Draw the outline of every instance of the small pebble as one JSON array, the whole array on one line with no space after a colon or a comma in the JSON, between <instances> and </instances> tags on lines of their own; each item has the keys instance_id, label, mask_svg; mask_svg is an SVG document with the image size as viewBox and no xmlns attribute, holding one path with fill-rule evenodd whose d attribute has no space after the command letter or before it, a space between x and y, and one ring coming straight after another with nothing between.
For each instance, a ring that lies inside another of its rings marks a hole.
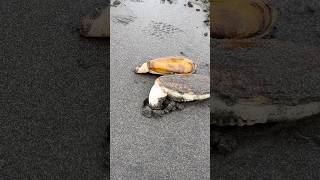
<instances>
[{"instance_id":1,"label":"small pebble","mask_svg":"<svg viewBox=\"0 0 320 180\"><path fill-rule=\"evenodd\" d=\"M121 1L117 0L116 0L113 2L113 6L116 6L121 4Z\"/></svg>"},{"instance_id":2,"label":"small pebble","mask_svg":"<svg viewBox=\"0 0 320 180\"><path fill-rule=\"evenodd\" d=\"M193 7L193 5L190 1L187 3L188 7L191 7L189 8Z\"/></svg>"}]
</instances>

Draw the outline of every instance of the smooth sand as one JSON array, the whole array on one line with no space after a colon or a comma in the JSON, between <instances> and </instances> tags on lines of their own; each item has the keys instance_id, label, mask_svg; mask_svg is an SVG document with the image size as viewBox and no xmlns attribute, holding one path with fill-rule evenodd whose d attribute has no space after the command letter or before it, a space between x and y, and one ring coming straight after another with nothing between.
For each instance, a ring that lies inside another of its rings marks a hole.
<instances>
[{"instance_id":1,"label":"smooth sand","mask_svg":"<svg viewBox=\"0 0 320 180\"><path fill-rule=\"evenodd\" d=\"M109 74L107 64L109 57L109 40L99 41L91 41L79 38L79 10L92 10L97 4L91 4L87 1L27 1L6 1L1 1L1 36L0 91L0 175L1 179L104 179L108 174L108 170L105 165L106 157L105 138L104 138L108 120ZM89 4L81 4L85 2Z\"/></svg>"}]
</instances>

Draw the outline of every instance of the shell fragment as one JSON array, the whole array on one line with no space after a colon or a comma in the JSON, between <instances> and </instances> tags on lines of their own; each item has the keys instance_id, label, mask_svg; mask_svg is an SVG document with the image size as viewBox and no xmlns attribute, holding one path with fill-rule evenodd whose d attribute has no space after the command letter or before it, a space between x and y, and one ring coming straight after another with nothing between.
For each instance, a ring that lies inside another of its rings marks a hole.
<instances>
[{"instance_id":1,"label":"shell fragment","mask_svg":"<svg viewBox=\"0 0 320 180\"><path fill-rule=\"evenodd\" d=\"M183 102L208 99L210 96L210 78L206 76L194 74L188 75L180 75L168 75L162 76L156 79L154 84L149 94L149 104L152 109L157 109L161 108L162 102L168 97L174 101Z\"/></svg>"}]
</instances>

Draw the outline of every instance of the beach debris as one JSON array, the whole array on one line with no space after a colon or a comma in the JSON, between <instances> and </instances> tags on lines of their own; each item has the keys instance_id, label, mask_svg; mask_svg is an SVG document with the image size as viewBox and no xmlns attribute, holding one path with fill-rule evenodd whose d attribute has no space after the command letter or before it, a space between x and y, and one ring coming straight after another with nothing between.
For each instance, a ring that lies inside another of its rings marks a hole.
<instances>
[{"instance_id":1,"label":"beach debris","mask_svg":"<svg viewBox=\"0 0 320 180\"><path fill-rule=\"evenodd\" d=\"M121 1L117 0L115 0L112 4L113 6L117 6L121 4Z\"/></svg>"},{"instance_id":2,"label":"beach debris","mask_svg":"<svg viewBox=\"0 0 320 180\"><path fill-rule=\"evenodd\" d=\"M239 126L270 122L291 121L302 119L320 114L320 49L315 47L300 46L290 42L283 42L279 40L269 39L262 39L256 41L257 47L243 50L223 51L222 49L212 48L211 56L216 57L210 63L211 67L210 72L212 78L211 83L210 105L211 123L220 126L229 126L234 125Z\"/></svg>"},{"instance_id":3,"label":"beach debris","mask_svg":"<svg viewBox=\"0 0 320 180\"><path fill-rule=\"evenodd\" d=\"M264 0L214 0L210 7L211 29L211 37L219 39L239 39L263 37L271 32L273 28L277 18L278 14L277 10Z\"/></svg>"},{"instance_id":4,"label":"beach debris","mask_svg":"<svg viewBox=\"0 0 320 180\"><path fill-rule=\"evenodd\" d=\"M197 67L197 65L191 60L185 57L181 56L167 56L169 57L165 57L154 59L144 63L140 66L136 67L135 72L138 73L148 73L164 75L167 74L190 74L195 72Z\"/></svg>"},{"instance_id":5,"label":"beach debris","mask_svg":"<svg viewBox=\"0 0 320 180\"><path fill-rule=\"evenodd\" d=\"M148 102L151 109L161 109L164 101L168 98L176 102L186 102L191 101L208 99L210 96L210 79L208 76L193 74L186 75L178 74L173 75L165 75L160 77L156 79L154 84L149 94Z\"/></svg>"},{"instance_id":6,"label":"beach debris","mask_svg":"<svg viewBox=\"0 0 320 180\"><path fill-rule=\"evenodd\" d=\"M100 9L98 8L93 15L88 15L82 18L81 17L81 21L80 34L85 37L110 37L110 17L109 19L110 12L110 8L108 5L107 7Z\"/></svg>"},{"instance_id":7,"label":"beach debris","mask_svg":"<svg viewBox=\"0 0 320 180\"><path fill-rule=\"evenodd\" d=\"M161 2L160 0L161 4L165 4L167 2L170 4L174 4L172 3L176 2L176 0L161 0Z\"/></svg>"}]
</instances>

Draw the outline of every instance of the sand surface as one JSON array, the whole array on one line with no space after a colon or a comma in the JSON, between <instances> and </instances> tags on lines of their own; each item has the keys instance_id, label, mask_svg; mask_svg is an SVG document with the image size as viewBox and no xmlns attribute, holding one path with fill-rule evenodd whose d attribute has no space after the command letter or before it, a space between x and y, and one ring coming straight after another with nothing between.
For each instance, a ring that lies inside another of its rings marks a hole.
<instances>
[{"instance_id":1,"label":"sand surface","mask_svg":"<svg viewBox=\"0 0 320 180\"><path fill-rule=\"evenodd\" d=\"M111 8L111 32L110 93L111 157L110 163L111 171L111 179L200 179L209 179L209 101L198 102L188 104L184 110L171 113L157 119L150 119L142 116L141 109L144 99L148 97L149 92L157 76L147 74L139 75L132 72L136 66L148 60L164 56L177 55L181 52L199 64L199 74L209 75L209 37L204 36L204 32L209 32L208 27L203 22L205 18L205 13L194 8L185 7L181 1L177 1L172 4L155 0L156 1L127 1L120 6Z\"/></svg>"},{"instance_id":2,"label":"sand surface","mask_svg":"<svg viewBox=\"0 0 320 180\"><path fill-rule=\"evenodd\" d=\"M105 179L109 170L105 167L106 155L106 148L104 147L108 116L109 76L108 68L109 50L109 40L99 41L90 41L79 38L79 10L90 10L95 4L87 7L80 1L37 1L9 1L3 0L1 4L1 31L0 96L0 179Z\"/></svg>"}]
</instances>

